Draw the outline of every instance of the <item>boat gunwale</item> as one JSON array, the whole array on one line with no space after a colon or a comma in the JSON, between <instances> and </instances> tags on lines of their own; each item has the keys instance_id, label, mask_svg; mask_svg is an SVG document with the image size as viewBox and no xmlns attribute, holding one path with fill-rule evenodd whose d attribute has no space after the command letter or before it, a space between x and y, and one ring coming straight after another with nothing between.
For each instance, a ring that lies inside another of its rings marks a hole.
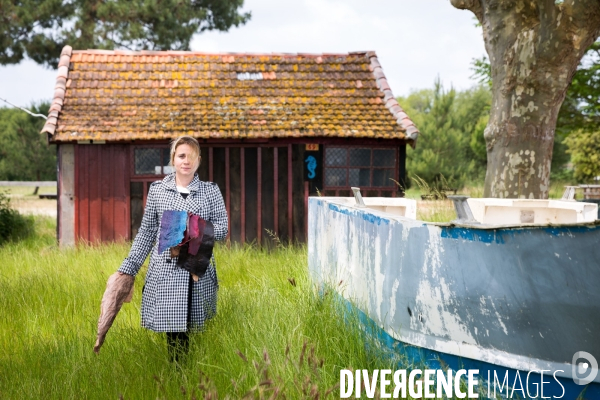
<instances>
[{"instance_id":1,"label":"boat gunwale","mask_svg":"<svg viewBox=\"0 0 600 400\"><path fill-rule=\"evenodd\" d=\"M378 216L385 216L387 219L402 222L410 221L418 224L438 226L444 228L465 228L483 230L490 230L503 229L510 230L514 229L547 228L567 228L571 227L578 228L586 227L593 228L600 226L600 218L593 221L562 223L537 224L533 223L510 224L494 225L496 224L466 223L462 223L456 220L445 222L427 221L401 216L383 211L370 208L368 205L365 207L335 201L336 197L326 197L312 196L308 199L314 199L319 201L323 201L357 211L361 211Z\"/></svg>"}]
</instances>

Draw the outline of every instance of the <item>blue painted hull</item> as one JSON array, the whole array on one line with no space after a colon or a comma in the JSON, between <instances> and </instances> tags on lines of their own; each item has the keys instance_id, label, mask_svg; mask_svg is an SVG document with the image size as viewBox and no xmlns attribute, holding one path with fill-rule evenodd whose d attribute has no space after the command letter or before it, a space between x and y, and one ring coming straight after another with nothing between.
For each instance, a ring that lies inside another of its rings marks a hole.
<instances>
[{"instance_id":1,"label":"blue painted hull","mask_svg":"<svg viewBox=\"0 0 600 400\"><path fill-rule=\"evenodd\" d=\"M373 320L365 314L352 303L346 301L346 305L350 312L358 312L359 318L369 335L388 351L388 356L392 359L399 354L404 355L406 363L424 369L446 370L449 368L455 371L462 369L479 371L479 398L488 398L516 399L520 398L525 399L555 398L566 400L595 400L600 399L600 384L594 382L585 386L577 385L573 379L546 373L543 377L540 373L533 372L528 375L529 371L508 368L482 361L458 356L407 344L395 339L384 330L376 325ZM406 367L402 363L396 367L402 369ZM498 382L494 388L495 380ZM506 379L507 385L503 384Z\"/></svg>"},{"instance_id":2,"label":"blue painted hull","mask_svg":"<svg viewBox=\"0 0 600 400\"><path fill-rule=\"evenodd\" d=\"M309 266L313 280L323 283L335 283L339 294L356 304L390 338L385 340L399 349L417 348L429 358L435 356L451 366L464 365L479 366L485 379L487 370L500 374L510 371L513 380L516 371L555 370L566 392L563 398L576 398L585 387L574 384L572 377L572 358L577 351L585 351L600 358L600 228L597 224L545 227L505 227L487 228L426 223L336 203L334 198L309 198ZM562 387L550 376L551 384L545 385L544 396L560 396ZM600 376L586 388L586 398L599 398Z\"/></svg>"}]
</instances>

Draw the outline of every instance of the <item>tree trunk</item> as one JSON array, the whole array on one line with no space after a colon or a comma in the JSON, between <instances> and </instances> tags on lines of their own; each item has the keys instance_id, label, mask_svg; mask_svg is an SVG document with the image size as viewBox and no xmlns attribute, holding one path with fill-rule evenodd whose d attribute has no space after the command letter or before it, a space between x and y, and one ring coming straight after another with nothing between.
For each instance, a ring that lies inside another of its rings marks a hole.
<instances>
[{"instance_id":1,"label":"tree trunk","mask_svg":"<svg viewBox=\"0 0 600 400\"><path fill-rule=\"evenodd\" d=\"M456 8L472 10L482 25L485 44L491 63L493 100L490 119L484 134L486 142L488 160L484 191L484 197L517 198L548 198L551 160L557 116L576 68L586 50L600 34L600 0L533 0L450 0Z\"/></svg>"},{"instance_id":2,"label":"tree trunk","mask_svg":"<svg viewBox=\"0 0 600 400\"><path fill-rule=\"evenodd\" d=\"M555 129L559 109L564 99L567 87L578 64L578 59L563 63L557 60L555 65L548 65L535 71L526 69L521 65L522 78L514 88L509 87L511 77L510 65L496 65L496 69L504 70L495 75L506 75L501 79L496 79L502 84L494 84L492 90L493 97L490 119L484 133L487 150L487 166L484 193L484 197L517 198L548 198L550 171ZM545 78L546 74L557 78Z\"/></svg>"}]
</instances>

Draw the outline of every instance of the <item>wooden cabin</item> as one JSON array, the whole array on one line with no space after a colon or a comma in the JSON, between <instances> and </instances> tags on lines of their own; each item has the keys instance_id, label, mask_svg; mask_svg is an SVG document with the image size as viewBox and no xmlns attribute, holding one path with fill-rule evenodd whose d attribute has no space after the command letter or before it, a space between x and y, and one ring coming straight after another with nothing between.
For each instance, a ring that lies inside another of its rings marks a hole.
<instances>
[{"instance_id":1,"label":"wooden cabin","mask_svg":"<svg viewBox=\"0 0 600 400\"><path fill-rule=\"evenodd\" d=\"M67 45L62 51L54 96L47 121L42 131L58 148L58 238L61 245L72 245L79 241L94 242L131 240L139 229L149 184L169 173L169 142L179 135L191 135L199 140L202 148L202 161L199 171L200 179L215 182L220 186L229 214L229 239L236 242L268 243L275 234L283 241L306 241L307 196L317 193L348 196L350 186L359 186L365 196L402 196L403 192L395 181L404 183L406 144L414 145L419 131L396 101L374 52L353 52L346 54L213 54L177 51L110 51L96 50L74 51Z\"/></svg>"}]
</instances>

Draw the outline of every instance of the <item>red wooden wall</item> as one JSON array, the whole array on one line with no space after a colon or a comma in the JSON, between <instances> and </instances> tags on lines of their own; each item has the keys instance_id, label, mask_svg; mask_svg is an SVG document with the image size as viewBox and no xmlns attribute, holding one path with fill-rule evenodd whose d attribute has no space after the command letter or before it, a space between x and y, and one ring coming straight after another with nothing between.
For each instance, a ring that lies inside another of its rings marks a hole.
<instances>
[{"instance_id":1,"label":"red wooden wall","mask_svg":"<svg viewBox=\"0 0 600 400\"><path fill-rule=\"evenodd\" d=\"M129 185L130 180L129 171L129 144L113 144L91 145L75 145L75 234L76 240L94 243L102 242L128 240L130 227L129 202Z\"/></svg>"},{"instance_id":2,"label":"red wooden wall","mask_svg":"<svg viewBox=\"0 0 600 400\"><path fill-rule=\"evenodd\" d=\"M229 237L231 241L244 243L251 242L269 246L273 241L267 230L284 242L306 242L307 199L310 187L303 177L305 144L301 143L251 143L245 144L237 143L201 143L203 160L198 171L200 179L216 182L219 186L226 204L230 221ZM136 176L133 172L134 146L168 146L168 141L155 142L112 144L75 144L75 202L75 240L90 243L131 240L139 225L149 184L163 176ZM404 144L399 149L396 171L401 180L404 175ZM367 196L396 195L396 190L366 190L363 194ZM335 190L324 195L351 196L350 191ZM382 146L377 142L365 142L365 146Z\"/></svg>"}]
</instances>

